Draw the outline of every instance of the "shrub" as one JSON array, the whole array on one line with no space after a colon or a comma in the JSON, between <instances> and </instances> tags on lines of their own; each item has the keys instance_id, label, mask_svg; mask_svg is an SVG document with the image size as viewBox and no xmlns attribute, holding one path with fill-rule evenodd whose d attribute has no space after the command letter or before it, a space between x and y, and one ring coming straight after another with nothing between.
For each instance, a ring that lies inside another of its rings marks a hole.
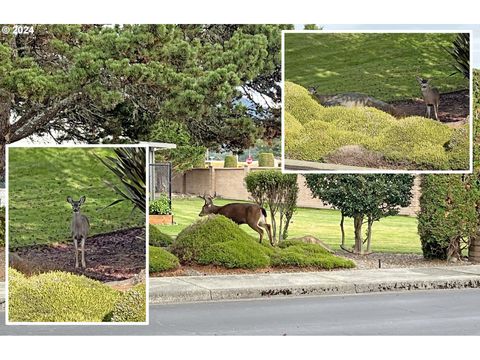
<instances>
[{"instance_id":1,"label":"shrub","mask_svg":"<svg viewBox=\"0 0 480 360\"><path fill-rule=\"evenodd\" d=\"M422 194L420 198L420 212L418 216L418 228L424 257L428 259L436 258L443 259L460 256L459 248L462 242L474 234L477 222L476 201L475 194L477 190L475 186L471 187L464 179L462 175L427 175L422 178Z\"/></svg>"},{"instance_id":2,"label":"shrub","mask_svg":"<svg viewBox=\"0 0 480 360\"><path fill-rule=\"evenodd\" d=\"M111 320L113 322L146 322L146 308L147 304L146 291L146 287L144 283L137 285L123 293L115 304L112 311Z\"/></svg>"},{"instance_id":3,"label":"shrub","mask_svg":"<svg viewBox=\"0 0 480 360\"><path fill-rule=\"evenodd\" d=\"M262 171L251 172L246 176L245 181L247 189L256 203L263 207L267 204L270 214L269 220L272 226L273 241L276 242L277 234L279 239L286 239L288 232L288 227L291 219L296 209L296 205L298 194L297 174L284 174L277 170L266 170ZM276 217L277 211L279 216L277 224Z\"/></svg>"},{"instance_id":4,"label":"shrub","mask_svg":"<svg viewBox=\"0 0 480 360\"><path fill-rule=\"evenodd\" d=\"M287 266L310 267L316 267L324 269L343 268L351 268L356 265L351 260L342 258L331 254L327 251L317 244L309 244L298 241L291 241L287 240L280 243L281 250L274 253L272 257L272 266Z\"/></svg>"},{"instance_id":5,"label":"shrub","mask_svg":"<svg viewBox=\"0 0 480 360\"><path fill-rule=\"evenodd\" d=\"M275 161L273 153L260 153L259 156L259 162L258 160L259 167L274 167L275 165Z\"/></svg>"},{"instance_id":6,"label":"shrub","mask_svg":"<svg viewBox=\"0 0 480 360\"><path fill-rule=\"evenodd\" d=\"M149 245L159 247L167 247L171 244L173 240L172 237L160 231L158 227L154 225L150 225L149 228Z\"/></svg>"},{"instance_id":7,"label":"shrub","mask_svg":"<svg viewBox=\"0 0 480 360\"><path fill-rule=\"evenodd\" d=\"M236 168L238 164L237 157L234 155L227 155L224 160L224 168L229 168L234 167Z\"/></svg>"},{"instance_id":8,"label":"shrub","mask_svg":"<svg viewBox=\"0 0 480 360\"><path fill-rule=\"evenodd\" d=\"M171 214L171 209L169 197L165 194L160 194L159 198L154 200L149 203L149 214L152 215L166 215Z\"/></svg>"},{"instance_id":9,"label":"shrub","mask_svg":"<svg viewBox=\"0 0 480 360\"><path fill-rule=\"evenodd\" d=\"M173 270L179 266L179 259L173 254L162 248L157 247L153 246L149 246L149 272L152 273L160 272L169 270Z\"/></svg>"},{"instance_id":10,"label":"shrub","mask_svg":"<svg viewBox=\"0 0 480 360\"><path fill-rule=\"evenodd\" d=\"M321 117L325 108L314 99L304 87L290 82L285 82L285 112L289 113L297 119L302 124L315 120L321 119Z\"/></svg>"},{"instance_id":11,"label":"shrub","mask_svg":"<svg viewBox=\"0 0 480 360\"><path fill-rule=\"evenodd\" d=\"M266 247L261 245L252 237L246 233L236 224L231 220L221 215L210 215L203 218L186 228L182 230L174 241L171 247L172 252L178 256L181 261L187 263L194 262L200 264L213 264L232 268L233 267L251 268L268 266L269 262Z\"/></svg>"},{"instance_id":12,"label":"shrub","mask_svg":"<svg viewBox=\"0 0 480 360\"><path fill-rule=\"evenodd\" d=\"M0 245L1 247L5 246L5 209L4 207L0 207Z\"/></svg>"},{"instance_id":13,"label":"shrub","mask_svg":"<svg viewBox=\"0 0 480 360\"><path fill-rule=\"evenodd\" d=\"M119 292L99 282L86 277L58 271L40 274L28 278L13 269L9 269L9 320L13 322L100 322L106 320L111 312L114 304L119 297Z\"/></svg>"}]
</instances>

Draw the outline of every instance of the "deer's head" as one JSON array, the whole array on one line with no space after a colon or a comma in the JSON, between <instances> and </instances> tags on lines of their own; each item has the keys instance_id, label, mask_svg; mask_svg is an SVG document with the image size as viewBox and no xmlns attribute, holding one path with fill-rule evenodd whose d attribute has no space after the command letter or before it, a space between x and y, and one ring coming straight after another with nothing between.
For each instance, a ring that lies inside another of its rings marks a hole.
<instances>
[{"instance_id":1,"label":"deer's head","mask_svg":"<svg viewBox=\"0 0 480 360\"><path fill-rule=\"evenodd\" d=\"M421 89L424 90L428 88L429 86L429 80L424 78L422 78L418 76L416 77L418 82L419 82Z\"/></svg>"},{"instance_id":2,"label":"deer's head","mask_svg":"<svg viewBox=\"0 0 480 360\"><path fill-rule=\"evenodd\" d=\"M68 196L67 198L67 202L71 204L73 212L76 213L80 212L80 206L85 202L86 198L85 196L81 196L79 200L77 201L75 201L71 198L73 197Z\"/></svg>"},{"instance_id":3,"label":"deer's head","mask_svg":"<svg viewBox=\"0 0 480 360\"><path fill-rule=\"evenodd\" d=\"M199 216L205 216L212 213L214 210L213 202L213 198L212 197L208 195L203 195L205 196L198 196L204 200L204 204L199 214Z\"/></svg>"}]
</instances>

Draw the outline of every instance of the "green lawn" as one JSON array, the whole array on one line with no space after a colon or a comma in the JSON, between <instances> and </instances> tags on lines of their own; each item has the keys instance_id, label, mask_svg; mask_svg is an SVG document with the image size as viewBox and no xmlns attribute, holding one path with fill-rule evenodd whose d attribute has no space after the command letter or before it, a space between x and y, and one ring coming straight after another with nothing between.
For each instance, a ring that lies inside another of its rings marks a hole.
<instances>
[{"instance_id":1,"label":"green lawn","mask_svg":"<svg viewBox=\"0 0 480 360\"><path fill-rule=\"evenodd\" d=\"M417 253L421 253L421 247L419 237L417 233L417 222L416 218L404 216L396 216L384 219L374 224L373 231L372 250L378 252ZM289 232L290 238L308 235L312 235L324 241L335 249L339 249L340 237L339 223L340 215L338 211L300 208L294 216ZM184 199L174 199L172 206L176 225L168 225L160 226L160 230L170 235L175 236L184 228L196 220L204 201L198 198ZM346 219L345 226L347 237L347 243L353 245L353 223L352 219ZM258 239L258 234L246 225L240 227ZM223 205L233 201L231 200L214 200L215 204Z\"/></svg>"},{"instance_id":2,"label":"green lawn","mask_svg":"<svg viewBox=\"0 0 480 360\"><path fill-rule=\"evenodd\" d=\"M423 34L417 33L403 34L399 33L383 34L298 33L285 33L285 80L307 87L319 85L317 91L321 94L335 94L349 92L358 92L367 94L381 100L387 101L422 97L415 75L431 78L433 83L441 92L445 92L468 88L468 81L458 74L452 75L451 56L443 49L450 46L456 34Z\"/></svg>"},{"instance_id":3,"label":"green lawn","mask_svg":"<svg viewBox=\"0 0 480 360\"><path fill-rule=\"evenodd\" d=\"M81 212L88 216L91 224L90 235L136 226L144 226L146 217L136 210L130 217L131 204L123 202L101 211L99 211L119 197L103 182L107 180L118 184L118 180L108 169L93 156L94 153L101 155L114 155L113 150L105 148L10 148L9 153L9 233L10 247L56 242L70 241L70 223L72 215L71 205L66 201L67 196L72 196L75 201L82 195L87 196Z\"/></svg>"}]
</instances>

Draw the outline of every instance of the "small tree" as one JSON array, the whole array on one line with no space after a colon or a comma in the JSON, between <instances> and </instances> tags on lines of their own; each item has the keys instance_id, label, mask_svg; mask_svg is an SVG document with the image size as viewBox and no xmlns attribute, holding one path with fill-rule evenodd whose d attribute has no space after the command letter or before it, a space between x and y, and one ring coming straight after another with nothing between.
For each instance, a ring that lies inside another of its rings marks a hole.
<instances>
[{"instance_id":1,"label":"small tree","mask_svg":"<svg viewBox=\"0 0 480 360\"><path fill-rule=\"evenodd\" d=\"M277 241L277 234L279 239L286 239L288 235L288 228L291 220L296 209L296 204L298 196L297 174L283 174L277 170L266 170L264 171L255 171L248 174L245 179L247 190L249 191L255 202L261 206L268 206L270 213L271 222L273 230L273 238L275 244ZM278 223L276 218L277 212L279 216Z\"/></svg>"},{"instance_id":2,"label":"small tree","mask_svg":"<svg viewBox=\"0 0 480 360\"><path fill-rule=\"evenodd\" d=\"M345 248L345 239L343 223L344 217L352 217L354 221L355 244L353 252L357 254L369 253L371 249L372 229L373 223L381 218L398 214L400 207L409 206L412 195L413 175L393 175L389 174L369 175L312 175L306 175L306 183L313 196L341 211L341 219L340 226L342 234L342 248ZM366 239L364 239L362 231L364 222L367 223ZM366 249L363 247L366 242Z\"/></svg>"}]
</instances>

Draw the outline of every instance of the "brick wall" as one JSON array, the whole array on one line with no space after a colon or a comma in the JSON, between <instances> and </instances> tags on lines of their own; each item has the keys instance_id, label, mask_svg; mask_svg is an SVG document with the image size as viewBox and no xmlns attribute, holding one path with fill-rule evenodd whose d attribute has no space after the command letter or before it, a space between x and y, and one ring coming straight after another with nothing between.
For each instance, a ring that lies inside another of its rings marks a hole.
<instances>
[{"instance_id":1,"label":"brick wall","mask_svg":"<svg viewBox=\"0 0 480 360\"><path fill-rule=\"evenodd\" d=\"M181 174L175 174L172 179L172 191L177 194L200 195L208 194L212 195L216 194L219 197L235 200L251 200L245 187L244 180L249 171L261 171L270 168L215 168L211 167L207 169L193 169ZM330 208L317 199L312 198L310 190L305 186L305 178L301 175L298 176L299 193L297 205L300 207L317 208ZM420 179L416 176L414 184L412 201L410 207L400 209L400 215L415 216L419 209L420 185Z\"/></svg>"}]
</instances>

